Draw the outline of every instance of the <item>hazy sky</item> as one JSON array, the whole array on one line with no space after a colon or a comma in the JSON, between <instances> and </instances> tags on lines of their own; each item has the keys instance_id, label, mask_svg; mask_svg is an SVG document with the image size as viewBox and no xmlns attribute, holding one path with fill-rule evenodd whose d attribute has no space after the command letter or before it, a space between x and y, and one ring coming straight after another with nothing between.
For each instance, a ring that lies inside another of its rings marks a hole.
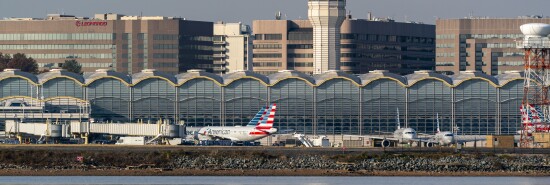
<instances>
[{"instance_id":1,"label":"hazy sky","mask_svg":"<svg viewBox=\"0 0 550 185\"><path fill-rule=\"evenodd\" d=\"M307 0L0 0L0 19L4 17L30 17L43 18L48 13L62 13L80 16L93 17L93 13L104 13L113 12L129 15L155 15L184 17L192 20L238 22L244 22L249 24L256 19L274 19L275 12L280 11L287 16L287 19L307 19ZM504 17L514 18L520 15L550 15L550 0L348 0L347 9L351 11L354 18L366 18L367 12L371 11L375 17L392 17L398 21L416 21L434 24L436 18L461 18L467 16L471 13L475 16Z\"/></svg>"}]
</instances>

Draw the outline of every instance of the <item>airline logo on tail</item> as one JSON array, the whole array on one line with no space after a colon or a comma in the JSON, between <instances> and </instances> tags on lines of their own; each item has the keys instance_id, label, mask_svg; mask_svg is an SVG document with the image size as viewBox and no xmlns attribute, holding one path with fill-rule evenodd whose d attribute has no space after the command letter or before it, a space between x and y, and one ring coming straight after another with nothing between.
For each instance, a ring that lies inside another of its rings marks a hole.
<instances>
[{"instance_id":1,"label":"airline logo on tail","mask_svg":"<svg viewBox=\"0 0 550 185\"><path fill-rule=\"evenodd\" d=\"M264 114L258 123L256 127L256 129L261 130L268 130L272 128L273 128L274 119L276 110L276 105L274 102L266 112L270 113L266 115L264 111Z\"/></svg>"},{"instance_id":2,"label":"airline logo on tail","mask_svg":"<svg viewBox=\"0 0 550 185\"><path fill-rule=\"evenodd\" d=\"M261 109L255 116L247 125L248 126L255 126L253 127L257 126L262 119L263 117L266 113L268 107L262 107Z\"/></svg>"}]
</instances>

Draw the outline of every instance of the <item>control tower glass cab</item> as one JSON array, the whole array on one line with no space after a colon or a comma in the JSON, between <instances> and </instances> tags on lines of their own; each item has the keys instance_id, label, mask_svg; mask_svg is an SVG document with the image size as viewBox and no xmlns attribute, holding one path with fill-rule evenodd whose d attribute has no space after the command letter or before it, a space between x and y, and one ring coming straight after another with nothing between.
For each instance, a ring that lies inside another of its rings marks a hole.
<instances>
[{"instance_id":1,"label":"control tower glass cab","mask_svg":"<svg viewBox=\"0 0 550 185\"><path fill-rule=\"evenodd\" d=\"M340 70L340 28L346 16L346 0L308 0L308 16L313 28L313 55L314 61L313 65L314 69L313 74L319 74L331 70Z\"/></svg>"}]
</instances>

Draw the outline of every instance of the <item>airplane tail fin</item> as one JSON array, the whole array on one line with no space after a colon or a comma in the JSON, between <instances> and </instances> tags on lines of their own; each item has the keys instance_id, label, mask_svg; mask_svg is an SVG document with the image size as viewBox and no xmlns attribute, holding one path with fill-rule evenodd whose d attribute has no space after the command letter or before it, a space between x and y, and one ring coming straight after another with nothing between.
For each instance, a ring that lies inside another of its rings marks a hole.
<instances>
[{"instance_id":1,"label":"airplane tail fin","mask_svg":"<svg viewBox=\"0 0 550 185\"><path fill-rule=\"evenodd\" d=\"M268 107L262 107L260 110L255 116L247 125L248 126L257 126L258 124L266 113L266 108Z\"/></svg>"},{"instance_id":2,"label":"airplane tail fin","mask_svg":"<svg viewBox=\"0 0 550 185\"><path fill-rule=\"evenodd\" d=\"M261 130L268 130L272 128L273 128L274 119L276 110L276 105L274 102L267 111L267 115L262 116L262 118L258 125L257 124L256 129Z\"/></svg>"},{"instance_id":3,"label":"airplane tail fin","mask_svg":"<svg viewBox=\"0 0 550 185\"><path fill-rule=\"evenodd\" d=\"M397 108L397 129L400 129L400 121L399 112L399 108Z\"/></svg>"},{"instance_id":4,"label":"airplane tail fin","mask_svg":"<svg viewBox=\"0 0 550 185\"><path fill-rule=\"evenodd\" d=\"M437 123L437 132L435 133L440 133L441 132L440 129L439 124L439 120L438 113L437 113L436 117L437 121L436 119Z\"/></svg>"}]
</instances>

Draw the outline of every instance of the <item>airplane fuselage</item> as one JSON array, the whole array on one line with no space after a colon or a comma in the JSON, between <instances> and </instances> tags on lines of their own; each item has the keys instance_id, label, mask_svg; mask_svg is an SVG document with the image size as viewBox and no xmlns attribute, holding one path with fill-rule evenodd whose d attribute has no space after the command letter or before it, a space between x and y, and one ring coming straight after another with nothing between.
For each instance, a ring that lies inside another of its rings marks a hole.
<instances>
[{"instance_id":1,"label":"airplane fuselage","mask_svg":"<svg viewBox=\"0 0 550 185\"><path fill-rule=\"evenodd\" d=\"M452 132L444 131L446 132L441 132L437 133L434 137L435 143L436 143L443 146L448 146L454 143L455 141L454 134Z\"/></svg>"},{"instance_id":2,"label":"airplane fuselage","mask_svg":"<svg viewBox=\"0 0 550 185\"><path fill-rule=\"evenodd\" d=\"M253 127L203 127L198 132L199 140L212 140L219 139L223 140L225 139L235 141L253 141L261 139L266 137L277 132L277 128L273 128L266 130L260 130Z\"/></svg>"},{"instance_id":3,"label":"airplane fuselage","mask_svg":"<svg viewBox=\"0 0 550 185\"><path fill-rule=\"evenodd\" d=\"M401 128L394 131L393 137L398 140L400 144L403 144L410 143L415 139L417 138L417 135L415 130L411 128Z\"/></svg>"}]
</instances>

